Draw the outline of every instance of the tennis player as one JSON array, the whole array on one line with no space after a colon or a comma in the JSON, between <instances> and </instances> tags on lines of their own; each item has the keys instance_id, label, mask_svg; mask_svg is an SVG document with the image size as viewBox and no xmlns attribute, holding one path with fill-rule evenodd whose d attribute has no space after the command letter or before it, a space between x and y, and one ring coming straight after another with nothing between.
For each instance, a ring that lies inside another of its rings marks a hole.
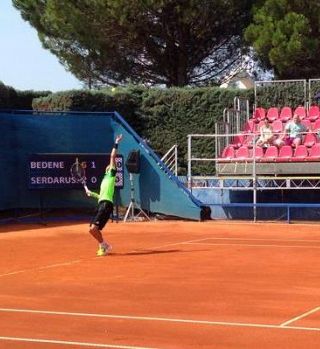
<instances>
[{"instance_id":1,"label":"tennis player","mask_svg":"<svg viewBox=\"0 0 320 349\"><path fill-rule=\"evenodd\" d=\"M91 221L89 231L92 236L98 241L99 245L97 252L97 256L104 256L108 254L111 250L112 246L105 241L102 234L102 230L105 226L109 219L113 211L113 199L115 186L116 172L116 167L115 158L117 153L118 145L122 138L122 135L117 135L111 152L109 165L105 168L105 173L100 186L100 190L99 194L95 192L91 191L85 186L86 194L90 197L95 197L98 201L98 206L97 204L95 215Z\"/></svg>"}]
</instances>

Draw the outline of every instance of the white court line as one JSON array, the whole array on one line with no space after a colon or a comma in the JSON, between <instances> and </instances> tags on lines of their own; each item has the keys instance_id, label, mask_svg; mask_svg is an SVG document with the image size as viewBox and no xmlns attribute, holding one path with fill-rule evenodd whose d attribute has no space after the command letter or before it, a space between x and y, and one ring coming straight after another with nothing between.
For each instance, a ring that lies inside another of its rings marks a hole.
<instances>
[{"instance_id":1,"label":"white court line","mask_svg":"<svg viewBox=\"0 0 320 349\"><path fill-rule=\"evenodd\" d=\"M174 323L181 323L209 325L216 326L239 327L259 328L268 329L292 330L307 331L313 331L320 332L320 328L314 327L288 326L273 325L269 324L245 323L233 322L202 320L186 319L170 318L156 317L134 316L125 315L105 314L87 313L65 312L59 312L40 310L23 309L5 308L0 308L0 312L25 313L29 313L46 315L84 317L104 318L113 319L133 320L144 321L154 321Z\"/></svg>"},{"instance_id":2,"label":"white court line","mask_svg":"<svg viewBox=\"0 0 320 349\"><path fill-rule=\"evenodd\" d=\"M155 349L157 348L131 346L119 345L106 344L92 343L87 342L67 341L60 340L46 339L25 338L13 337L8 337L0 336L0 340L9 341L27 342L38 343L45 343L52 344L69 345L87 347L105 348L126 349Z\"/></svg>"},{"instance_id":3,"label":"white court line","mask_svg":"<svg viewBox=\"0 0 320 349\"><path fill-rule=\"evenodd\" d=\"M319 242L320 244L320 240L301 240L293 239L295 240L279 239L269 239L239 238L233 238L217 237L213 237L209 236L201 239L198 239L183 241L161 245L156 246L148 248L148 250L164 248L163 247L175 246L179 245L196 243L208 240L228 240L233 241L231 240L238 241L268 241L289 242ZM135 250L131 252L136 252L139 250ZM262 245L258 245L256 246L260 246Z\"/></svg>"},{"instance_id":4,"label":"white court line","mask_svg":"<svg viewBox=\"0 0 320 349\"><path fill-rule=\"evenodd\" d=\"M199 245L203 245L222 246L232 246L251 247L267 247L286 248L303 248L316 249L320 249L320 246L316 246L296 245L286 245L266 244L240 244L224 243L226 244L216 243L194 242L191 242L193 243L184 243L182 244Z\"/></svg>"},{"instance_id":5,"label":"white court line","mask_svg":"<svg viewBox=\"0 0 320 349\"><path fill-rule=\"evenodd\" d=\"M73 260L73 261L62 263L55 264L44 266L38 268L36 268L40 270L53 268L63 266L69 265L76 264L82 261L83 260Z\"/></svg>"},{"instance_id":6,"label":"white court line","mask_svg":"<svg viewBox=\"0 0 320 349\"><path fill-rule=\"evenodd\" d=\"M292 323L308 316L320 310L320 307L317 307L313 309L296 317L285 322L280 325L282 327Z\"/></svg>"},{"instance_id":7,"label":"white court line","mask_svg":"<svg viewBox=\"0 0 320 349\"><path fill-rule=\"evenodd\" d=\"M73 260L75 261L65 262L67 263L54 264L40 267L27 269L10 272L8 273L0 274L0 277L15 275L27 272L31 272L41 270L53 268L61 266L70 265L78 263L84 260ZM169 246L180 245L184 243L187 243L195 241L201 241L209 239L207 238L203 238L205 239L189 240L176 243L172 243L155 247L148 248L147 250L150 250L157 249ZM141 252L140 248L139 250L136 249L129 252ZM96 259L96 257L92 257L92 259Z\"/></svg>"},{"instance_id":8,"label":"white court line","mask_svg":"<svg viewBox=\"0 0 320 349\"><path fill-rule=\"evenodd\" d=\"M63 266L75 264L80 262L84 260L74 260L69 262L63 263L55 264L39 267L21 270L11 272L2 274L0 274L0 277L15 275L27 272L31 272L41 270L53 268L61 266ZM164 247L178 245L195 241L201 241L209 239L207 238L203 238L205 239L189 240L176 243L172 243L155 247L148 248L147 250L158 249ZM129 252L141 252L141 250L140 250L135 249ZM96 259L96 257L92 257L92 259Z\"/></svg>"},{"instance_id":9,"label":"white court line","mask_svg":"<svg viewBox=\"0 0 320 349\"><path fill-rule=\"evenodd\" d=\"M146 248L146 250L152 250L159 249L165 247L174 246L184 244L195 242L207 240L210 239L207 237L205 238L193 240L182 241L174 243L169 243L164 245L160 245L153 247ZM135 252L140 251L142 250L134 250L131 252Z\"/></svg>"},{"instance_id":10,"label":"white court line","mask_svg":"<svg viewBox=\"0 0 320 349\"><path fill-rule=\"evenodd\" d=\"M271 241L292 242L290 241L297 242L320 242L320 240L294 240L272 239L249 239L235 238L213 237L206 237L206 238L190 240L173 243L147 248L146 250L151 250L160 249L164 247L174 246L186 244L200 244L200 242L208 240L219 240L242 241ZM83 260L75 260L69 262L49 265L41 267L21 270L10 272L11 273L0 274L0 278L6 276L15 275L27 272L47 269L79 263ZM312 248L316 249L320 248L316 246L311 247L309 246L295 246L273 245L260 245L238 244L219 244L201 243L205 245L228 246L237 246L260 247L283 247ZM136 249L129 252L142 252ZM91 258L95 260L95 257Z\"/></svg>"},{"instance_id":11,"label":"white court line","mask_svg":"<svg viewBox=\"0 0 320 349\"><path fill-rule=\"evenodd\" d=\"M238 238L228 237L208 237L207 240L218 240L245 241L267 241L286 242L318 242L320 245L320 239L318 240L313 240L295 239L277 239L259 238L244 238L236 237Z\"/></svg>"},{"instance_id":12,"label":"white court line","mask_svg":"<svg viewBox=\"0 0 320 349\"><path fill-rule=\"evenodd\" d=\"M83 260L74 260L72 261L63 263L55 264L39 267L27 269L15 271L3 274L0 274L0 277L14 275L26 272L30 272L47 269L63 266L65 266L75 264L80 262Z\"/></svg>"},{"instance_id":13,"label":"white court line","mask_svg":"<svg viewBox=\"0 0 320 349\"><path fill-rule=\"evenodd\" d=\"M15 275L30 272L47 269L54 268L62 266L70 265L82 262L84 260L78 259L80 260L75 260L68 262L64 263L52 264L34 268L18 270L9 273L1 274L0 273L0 278L6 276ZM149 250L158 249L163 247L179 245L195 241L201 241L209 239L207 238L203 238L205 239L190 240L174 243L172 243L155 247L148 248L145 250ZM141 250L133 250L128 253L133 252L141 252ZM92 257L92 259L96 259L96 257Z\"/></svg>"}]
</instances>

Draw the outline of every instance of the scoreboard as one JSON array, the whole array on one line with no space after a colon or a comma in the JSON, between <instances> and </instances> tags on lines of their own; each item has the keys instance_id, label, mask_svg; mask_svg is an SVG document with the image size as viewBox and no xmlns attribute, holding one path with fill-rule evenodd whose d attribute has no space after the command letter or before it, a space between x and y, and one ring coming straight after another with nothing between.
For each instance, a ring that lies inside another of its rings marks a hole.
<instances>
[{"instance_id":1,"label":"scoreboard","mask_svg":"<svg viewBox=\"0 0 320 349\"><path fill-rule=\"evenodd\" d=\"M93 189L99 187L107 166L110 160L110 154L98 154L92 153L88 154L80 153L71 153L65 154L54 153L42 154L30 154L28 161L28 185L29 189L48 189L52 188L59 189L82 189L82 184L75 178L71 175L71 168L76 164L81 167L85 179L88 187ZM123 156L119 154L116 157L116 187L122 189L124 184L124 171Z\"/></svg>"}]
</instances>

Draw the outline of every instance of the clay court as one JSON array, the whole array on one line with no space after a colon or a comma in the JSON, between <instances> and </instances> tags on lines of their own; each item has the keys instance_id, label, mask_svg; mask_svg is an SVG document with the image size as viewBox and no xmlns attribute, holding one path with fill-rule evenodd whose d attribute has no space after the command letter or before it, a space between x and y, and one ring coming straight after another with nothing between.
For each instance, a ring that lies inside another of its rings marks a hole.
<instances>
[{"instance_id":1,"label":"clay court","mask_svg":"<svg viewBox=\"0 0 320 349\"><path fill-rule=\"evenodd\" d=\"M320 307L319 272L320 232L319 225L305 224L209 222L155 221L151 222L110 223L106 235L113 246L112 253L106 257L95 257L96 244L87 233L87 223L75 224L21 225L23 224L0 226L0 286L0 348L10 349L73 348L157 348L161 349L218 348L282 348L318 348L320 343Z\"/></svg>"}]
</instances>

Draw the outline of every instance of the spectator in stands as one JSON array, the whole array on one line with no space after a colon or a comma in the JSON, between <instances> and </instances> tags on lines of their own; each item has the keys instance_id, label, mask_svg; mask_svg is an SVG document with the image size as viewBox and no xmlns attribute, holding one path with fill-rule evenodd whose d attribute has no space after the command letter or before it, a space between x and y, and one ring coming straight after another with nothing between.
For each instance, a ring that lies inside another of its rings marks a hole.
<instances>
[{"instance_id":1,"label":"spectator in stands","mask_svg":"<svg viewBox=\"0 0 320 349\"><path fill-rule=\"evenodd\" d=\"M302 142L303 136L308 130L305 125L302 124L299 115L295 114L294 113L293 119L286 124L285 129L285 133L280 138L275 141L276 145L281 146L285 144L286 145L290 145L296 147L303 143Z\"/></svg>"},{"instance_id":2,"label":"spectator in stands","mask_svg":"<svg viewBox=\"0 0 320 349\"><path fill-rule=\"evenodd\" d=\"M258 146L267 147L274 144L274 136L272 127L270 124L268 119L266 118L264 119L264 123L260 128L260 136L256 144Z\"/></svg>"}]
</instances>

